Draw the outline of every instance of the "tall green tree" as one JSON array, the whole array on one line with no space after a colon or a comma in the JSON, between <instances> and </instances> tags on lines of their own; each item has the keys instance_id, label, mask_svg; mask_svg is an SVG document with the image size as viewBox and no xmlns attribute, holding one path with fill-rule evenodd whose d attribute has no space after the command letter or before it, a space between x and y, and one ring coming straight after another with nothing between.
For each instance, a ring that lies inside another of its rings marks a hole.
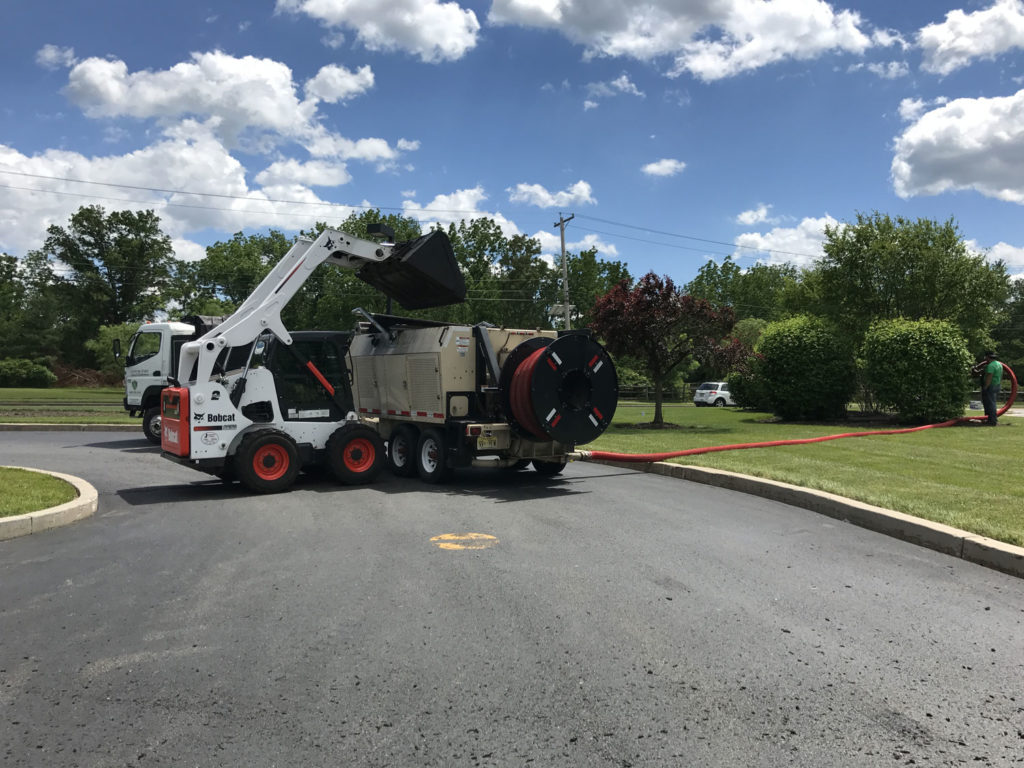
<instances>
[{"instance_id":1,"label":"tall green tree","mask_svg":"<svg viewBox=\"0 0 1024 768\"><path fill-rule=\"evenodd\" d=\"M466 280L467 296L465 303L450 309L450 319L454 322L473 324L484 321L508 327L534 328L550 326L546 308L551 302L549 277L551 269L540 257L541 249L539 241L522 235L506 236L497 222L489 217L449 225L448 234L457 260Z\"/></svg>"},{"instance_id":2,"label":"tall green tree","mask_svg":"<svg viewBox=\"0 0 1024 768\"><path fill-rule=\"evenodd\" d=\"M173 255L170 238L160 230L160 218L152 211L115 211L107 215L101 206L84 206L71 216L67 227L50 225L42 250L53 263L63 265L58 281L65 295L85 327L94 332L102 323L109 325L145 320L164 305L163 293L170 279Z\"/></svg>"},{"instance_id":3,"label":"tall green tree","mask_svg":"<svg viewBox=\"0 0 1024 768\"><path fill-rule=\"evenodd\" d=\"M942 223L926 219L911 220L875 212L869 215L858 214L855 222L825 228L824 255L816 264L817 313L830 319L854 340L860 341L874 320L899 318L947 320L955 324L973 349L978 348L998 321L1009 291L1008 277L1003 262L988 263L983 256L969 252L953 219Z\"/></svg>"},{"instance_id":4,"label":"tall green tree","mask_svg":"<svg viewBox=\"0 0 1024 768\"><path fill-rule=\"evenodd\" d=\"M194 281L198 296L221 298L230 306L236 307L242 303L290 248L294 241L275 229L265 233L246 234L237 232L230 240L217 242L207 247L205 258L198 262L191 276L187 268L178 274L187 281L190 277Z\"/></svg>"},{"instance_id":5,"label":"tall green tree","mask_svg":"<svg viewBox=\"0 0 1024 768\"><path fill-rule=\"evenodd\" d=\"M648 273L633 286L623 281L595 302L592 328L604 341L612 355L626 355L637 361L648 375L654 386L655 402L653 424L664 425L662 405L665 386L680 366L691 359L711 363L724 338L735 323L731 308L718 309L705 299L696 298L683 293L670 278Z\"/></svg>"},{"instance_id":6,"label":"tall green tree","mask_svg":"<svg viewBox=\"0 0 1024 768\"><path fill-rule=\"evenodd\" d=\"M594 247L575 254L567 251L567 262L570 304L576 306L571 316L572 328L585 328L591 326L594 306L599 297L604 295L623 280L632 283L632 278L625 264L616 260L605 260L598 258L598 250ZM562 303L563 289L561 283L562 271L559 263L550 272L551 287L547 291L547 295L554 296L553 303ZM560 318L554 317L556 325Z\"/></svg>"},{"instance_id":7,"label":"tall green tree","mask_svg":"<svg viewBox=\"0 0 1024 768\"><path fill-rule=\"evenodd\" d=\"M709 260L698 271L698 275L684 287L688 294L709 300L715 305L732 307L737 319L756 318L767 320L776 320L789 315L793 297L798 288L800 275L796 267L790 264L772 265L760 263L744 270L728 256L719 264Z\"/></svg>"}]
</instances>

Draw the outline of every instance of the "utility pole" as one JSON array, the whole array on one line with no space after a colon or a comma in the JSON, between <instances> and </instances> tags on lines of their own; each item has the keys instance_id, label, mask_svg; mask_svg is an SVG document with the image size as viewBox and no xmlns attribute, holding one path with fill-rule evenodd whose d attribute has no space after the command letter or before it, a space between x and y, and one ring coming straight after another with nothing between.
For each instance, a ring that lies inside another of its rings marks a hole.
<instances>
[{"instance_id":1,"label":"utility pole","mask_svg":"<svg viewBox=\"0 0 1024 768\"><path fill-rule=\"evenodd\" d=\"M560 220L553 225L560 228L561 242L561 252L563 295L563 307L565 330L570 330L570 310L568 284L568 272L565 245L565 225L574 218L574 213L567 219L560 213Z\"/></svg>"}]
</instances>

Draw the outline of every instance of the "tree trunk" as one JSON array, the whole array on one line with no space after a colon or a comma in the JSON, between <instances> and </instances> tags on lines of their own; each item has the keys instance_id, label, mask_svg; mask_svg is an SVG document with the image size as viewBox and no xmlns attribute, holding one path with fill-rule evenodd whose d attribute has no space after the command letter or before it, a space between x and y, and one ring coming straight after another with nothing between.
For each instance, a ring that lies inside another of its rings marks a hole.
<instances>
[{"instance_id":1,"label":"tree trunk","mask_svg":"<svg viewBox=\"0 0 1024 768\"><path fill-rule=\"evenodd\" d=\"M652 424L657 425L664 425L662 406L663 402L663 382L657 379L654 383L654 416Z\"/></svg>"}]
</instances>

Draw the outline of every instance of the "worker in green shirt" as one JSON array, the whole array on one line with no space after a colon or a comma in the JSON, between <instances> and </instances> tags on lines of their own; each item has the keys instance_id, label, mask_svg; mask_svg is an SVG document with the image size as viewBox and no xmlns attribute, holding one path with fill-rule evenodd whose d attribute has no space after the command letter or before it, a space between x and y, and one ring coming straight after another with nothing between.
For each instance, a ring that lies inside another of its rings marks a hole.
<instances>
[{"instance_id":1,"label":"worker in green shirt","mask_svg":"<svg viewBox=\"0 0 1024 768\"><path fill-rule=\"evenodd\" d=\"M981 391L984 410L987 417L987 425L997 426L997 398L1000 392L1003 369L1002 363L997 360L995 352L990 350L985 352L985 365L982 371L982 384Z\"/></svg>"}]
</instances>

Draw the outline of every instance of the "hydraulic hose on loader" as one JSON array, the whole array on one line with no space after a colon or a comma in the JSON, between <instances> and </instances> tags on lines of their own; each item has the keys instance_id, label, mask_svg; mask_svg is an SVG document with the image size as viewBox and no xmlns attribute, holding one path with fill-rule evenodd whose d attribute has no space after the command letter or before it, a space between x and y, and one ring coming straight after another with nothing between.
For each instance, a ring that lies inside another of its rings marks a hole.
<instances>
[{"instance_id":1,"label":"hydraulic hose on loader","mask_svg":"<svg viewBox=\"0 0 1024 768\"><path fill-rule=\"evenodd\" d=\"M815 443L847 438L910 433L930 429L954 426L986 419L986 416L972 416L948 420L944 422L909 428L846 433L812 438L726 445L697 448L671 452L644 454L631 454L601 451L576 451L569 455L570 460L603 460L627 463L651 463L680 457L734 450ZM1018 382L1011 368L1003 363L1004 372L1009 375L1011 382L1011 392L1005 404L997 413L998 417L1007 412L1014 403L1018 389Z\"/></svg>"}]
</instances>

